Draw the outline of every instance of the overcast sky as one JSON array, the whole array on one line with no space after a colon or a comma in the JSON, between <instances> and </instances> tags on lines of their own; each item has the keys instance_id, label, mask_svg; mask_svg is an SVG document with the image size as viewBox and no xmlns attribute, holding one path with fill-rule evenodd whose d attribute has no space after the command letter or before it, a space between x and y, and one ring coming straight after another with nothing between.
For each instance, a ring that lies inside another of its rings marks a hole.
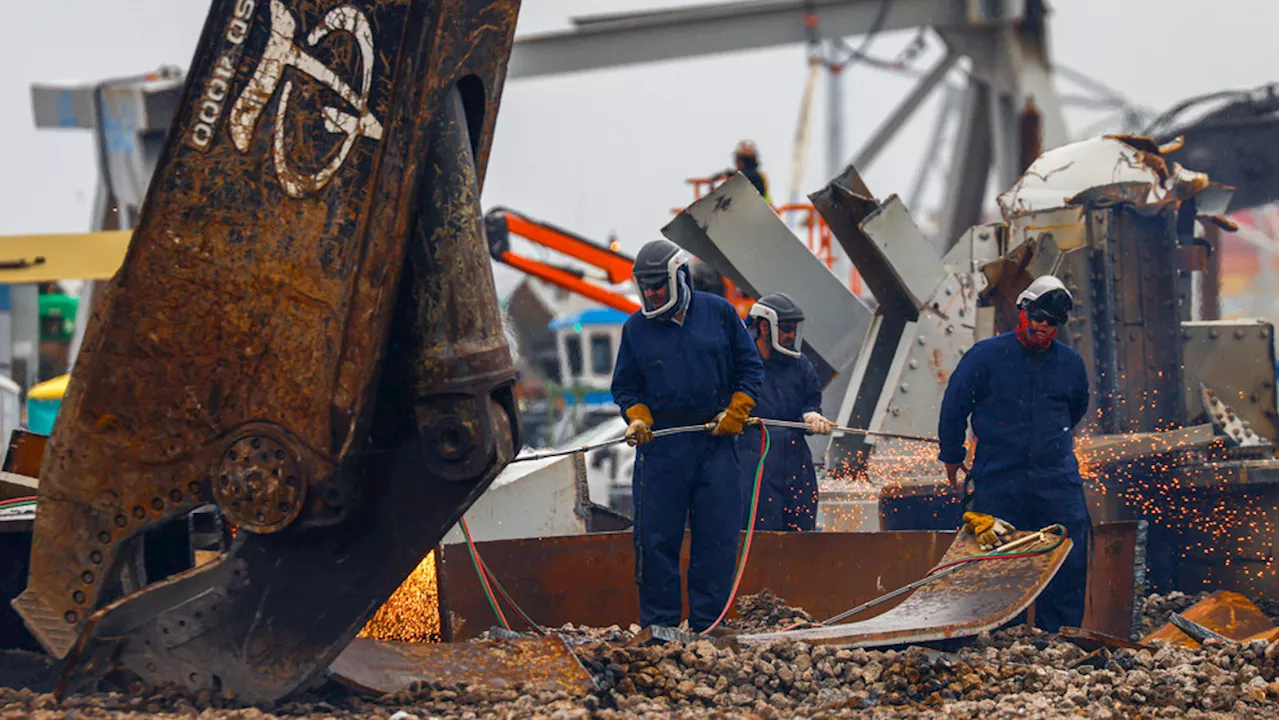
<instances>
[{"instance_id":1,"label":"overcast sky","mask_svg":"<svg viewBox=\"0 0 1280 720\"><path fill-rule=\"evenodd\" d=\"M484 206L506 205L602 240L613 230L632 252L693 198L683 180L727 167L732 146L743 137L757 141L777 199L785 193L806 67L802 46L511 82L506 85L484 197ZM0 47L0 125L5 151L0 173L0 234L87 230L95 180L94 156L88 132L34 130L28 89L31 82L100 79L148 71L164 64L187 67L209 4L184 0L6 0L9 32ZM1229 87L1253 87L1279 78L1280 3L1275 0L1165 1L1058 0L1050 25L1053 56L1058 62L1102 80L1142 105L1161 110L1188 96ZM851 155L913 82L862 66L844 73L845 151ZM938 92L864 176L877 196L908 192L934 122ZM566 28L570 16L686 4L669 0L525 0L517 35ZM824 144L825 89L819 85L804 191L814 190L827 180ZM895 56L914 32L882 34L871 48L876 56ZM1076 132L1098 115L1069 112L1068 125ZM934 196L917 200L916 213L936 201ZM1063 92L1078 92L1075 85L1059 80Z\"/></svg>"}]
</instances>

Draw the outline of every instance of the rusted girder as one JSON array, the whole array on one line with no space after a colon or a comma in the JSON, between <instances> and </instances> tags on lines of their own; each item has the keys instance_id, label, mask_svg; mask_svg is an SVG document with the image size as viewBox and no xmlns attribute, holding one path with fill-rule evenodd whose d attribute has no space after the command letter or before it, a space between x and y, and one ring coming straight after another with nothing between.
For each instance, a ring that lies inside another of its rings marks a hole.
<instances>
[{"instance_id":1,"label":"rusted girder","mask_svg":"<svg viewBox=\"0 0 1280 720\"><path fill-rule=\"evenodd\" d=\"M104 671L119 662L147 680L234 693L250 701L278 698L315 679L520 447L512 393L514 373L489 269L479 198L515 24L518 0L375 0L354 6L337 0L215 0L191 65L183 97L124 264L94 313L43 464L29 584L15 605L44 647L73 669ZM223 558L145 587L130 561L142 533L213 502L238 532Z\"/></svg>"}]
</instances>

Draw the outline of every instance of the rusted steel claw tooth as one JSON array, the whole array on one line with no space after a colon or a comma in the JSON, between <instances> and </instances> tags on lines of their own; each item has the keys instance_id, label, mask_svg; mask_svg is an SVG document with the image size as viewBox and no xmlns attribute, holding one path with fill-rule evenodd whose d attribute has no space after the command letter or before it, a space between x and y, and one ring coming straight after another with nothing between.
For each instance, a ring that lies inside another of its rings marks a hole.
<instances>
[{"instance_id":1,"label":"rusted steel claw tooth","mask_svg":"<svg viewBox=\"0 0 1280 720\"><path fill-rule=\"evenodd\" d=\"M147 680L234 693L248 700L274 700L315 678L479 495L520 446L512 388L515 375L493 284L479 201L519 0L262 0L215 0L125 262L96 307L42 464L29 584L15 606L44 648L76 670L107 671L118 662ZM164 579L146 577L136 552L144 537L210 503L238 530L222 558Z\"/></svg>"}]
</instances>

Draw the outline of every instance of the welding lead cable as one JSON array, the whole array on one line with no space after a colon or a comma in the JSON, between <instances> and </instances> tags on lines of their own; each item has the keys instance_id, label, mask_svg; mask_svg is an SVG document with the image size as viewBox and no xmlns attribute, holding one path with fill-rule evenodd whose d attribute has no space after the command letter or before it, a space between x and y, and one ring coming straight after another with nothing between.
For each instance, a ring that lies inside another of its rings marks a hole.
<instances>
[{"instance_id":1,"label":"welding lead cable","mask_svg":"<svg viewBox=\"0 0 1280 720\"><path fill-rule=\"evenodd\" d=\"M988 560L1013 559L1031 557L1051 552L1065 541L1065 528L1058 523L1008 543L983 554L965 556L934 567L925 577L880 596L818 623L819 626L828 626L837 623L862 611L893 599L955 572L972 562ZM1034 540L1043 541L1046 534L1055 535L1056 540L1044 548L1014 553ZM804 622L798 622L783 628L778 632L787 632L799 628Z\"/></svg>"},{"instance_id":2,"label":"welding lead cable","mask_svg":"<svg viewBox=\"0 0 1280 720\"><path fill-rule=\"evenodd\" d=\"M484 572L467 524L464 516L459 522L482 588L497 618L501 623L503 628L510 633L511 628L495 597Z\"/></svg>"},{"instance_id":3,"label":"welding lead cable","mask_svg":"<svg viewBox=\"0 0 1280 720\"><path fill-rule=\"evenodd\" d=\"M548 630L530 618L530 617L514 600L507 592L496 576L487 565L476 549L474 552L475 556L479 561L481 567L498 591L499 595L510 605L524 622L540 634L545 636L550 634Z\"/></svg>"},{"instance_id":4,"label":"welding lead cable","mask_svg":"<svg viewBox=\"0 0 1280 720\"><path fill-rule=\"evenodd\" d=\"M505 618L498 609L496 597L492 595L491 588L486 586L490 582L497 588L498 592L516 612L524 622L544 636L549 634L545 628L531 619L507 592L500 582L484 561L470 536L469 529L465 524L465 517L459 522L463 527L465 537L472 560L481 576L482 588L499 618L507 629Z\"/></svg>"},{"instance_id":5,"label":"welding lead cable","mask_svg":"<svg viewBox=\"0 0 1280 720\"><path fill-rule=\"evenodd\" d=\"M767 427L761 425L761 442L760 457L753 485L751 508L751 512L746 535L736 571L733 585L726 603L719 616L714 623L700 633L700 635L707 635L719 625L724 620L734 601L743 575L749 554L757 517L759 496L765 462L770 446L770 440Z\"/></svg>"}]
</instances>

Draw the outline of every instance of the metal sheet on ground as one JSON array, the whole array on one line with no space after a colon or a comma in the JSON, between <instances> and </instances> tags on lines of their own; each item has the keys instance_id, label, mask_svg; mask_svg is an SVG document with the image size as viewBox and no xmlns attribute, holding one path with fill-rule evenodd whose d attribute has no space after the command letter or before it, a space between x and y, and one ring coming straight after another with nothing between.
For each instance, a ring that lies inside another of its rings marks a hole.
<instances>
[{"instance_id":1,"label":"metal sheet on ground","mask_svg":"<svg viewBox=\"0 0 1280 720\"><path fill-rule=\"evenodd\" d=\"M762 644L785 638L817 644L833 644L855 647L872 647L967 637L996 628L1013 619L1033 602L1048 584L1072 547L1069 539L1053 550L1029 557L974 562L913 592L897 607L864 621L790 632L741 635L737 639L744 644ZM959 534L943 558L942 563L983 552L971 534Z\"/></svg>"},{"instance_id":2,"label":"metal sheet on ground","mask_svg":"<svg viewBox=\"0 0 1280 720\"><path fill-rule=\"evenodd\" d=\"M1139 650L1152 649L1148 646L1105 633L1073 627L1065 626L1059 629L1059 636L1076 645L1087 652L1092 652L1102 648Z\"/></svg>"},{"instance_id":3,"label":"metal sheet on ground","mask_svg":"<svg viewBox=\"0 0 1280 720\"><path fill-rule=\"evenodd\" d=\"M357 638L330 665L331 676L344 685L361 692L384 694L408 690L416 682L432 682L453 685L477 685L498 688L523 686L531 691L562 691L572 694L583 694L595 690L595 684L586 670L561 637L552 635L544 637L496 640L478 642L415 644Z\"/></svg>"},{"instance_id":4,"label":"metal sheet on ground","mask_svg":"<svg viewBox=\"0 0 1280 720\"><path fill-rule=\"evenodd\" d=\"M1186 618L1218 634L1235 641L1243 641L1274 628L1276 624L1270 620L1251 602L1241 594L1229 591L1219 591L1199 602L1181 614ZM1156 631L1142 638L1144 644L1159 640L1187 647L1197 647L1200 643L1172 623L1167 623Z\"/></svg>"}]
</instances>

